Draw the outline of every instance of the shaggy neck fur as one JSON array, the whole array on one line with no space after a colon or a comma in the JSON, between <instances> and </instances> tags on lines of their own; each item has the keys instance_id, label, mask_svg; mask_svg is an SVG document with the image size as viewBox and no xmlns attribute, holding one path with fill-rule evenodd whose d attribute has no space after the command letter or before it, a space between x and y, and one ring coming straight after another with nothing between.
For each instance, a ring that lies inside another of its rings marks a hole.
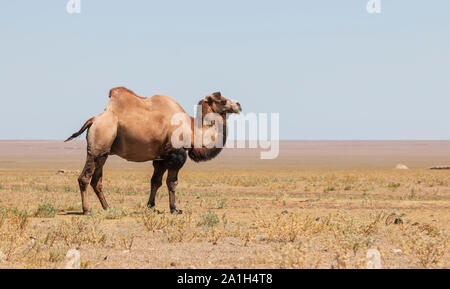
<instances>
[{"instance_id":1,"label":"shaggy neck fur","mask_svg":"<svg viewBox=\"0 0 450 289\"><path fill-rule=\"evenodd\" d=\"M188 154L191 159L196 162L206 161L210 160L214 158L221 152L223 148L212 147L212 148L203 147L201 148L193 148L189 150ZM203 124L203 119L206 114L213 112L210 106L203 100L198 104L202 106L202 118L201 123ZM222 136L223 140L223 147L226 143L227 134L226 119L226 115L224 114L220 116L222 116L223 122L223 132ZM192 117L192 128L194 128L194 120ZM203 129L204 128L211 127L203 125ZM222 137L219 133L216 137Z\"/></svg>"}]
</instances>

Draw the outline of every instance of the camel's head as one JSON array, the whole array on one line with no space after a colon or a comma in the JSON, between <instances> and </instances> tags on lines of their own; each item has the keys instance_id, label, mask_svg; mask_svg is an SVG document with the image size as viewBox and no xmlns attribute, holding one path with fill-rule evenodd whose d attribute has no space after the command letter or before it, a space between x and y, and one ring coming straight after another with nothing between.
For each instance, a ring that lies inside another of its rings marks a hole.
<instances>
[{"instance_id":1,"label":"camel's head","mask_svg":"<svg viewBox=\"0 0 450 289\"><path fill-rule=\"evenodd\" d=\"M221 114L231 113L235 113L239 114L242 110L240 103L235 100L224 98L219 91L205 97L205 101L211 108L214 112L223 115Z\"/></svg>"}]
</instances>

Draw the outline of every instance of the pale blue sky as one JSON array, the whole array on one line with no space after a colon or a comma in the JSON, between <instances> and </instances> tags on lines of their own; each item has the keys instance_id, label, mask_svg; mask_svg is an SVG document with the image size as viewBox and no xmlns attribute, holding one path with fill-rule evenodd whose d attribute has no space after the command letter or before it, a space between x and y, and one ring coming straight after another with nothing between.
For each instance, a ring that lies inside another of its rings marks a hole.
<instances>
[{"instance_id":1,"label":"pale blue sky","mask_svg":"<svg viewBox=\"0 0 450 289\"><path fill-rule=\"evenodd\" d=\"M0 8L0 139L63 139L78 129L86 119L101 112L105 106L109 89L116 86L125 86L144 96L160 93L174 96L190 114L199 99L212 92L220 90L224 96L240 100L245 112L280 112L281 139L450 139L450 0L381 0L383 12L379 15L368 14L365 7L368 0L321 0L299 1L228 0L138 1L82 0L82 14L70 16L65 9L67 0L26 1L22 0L1 0Z\"/></svg>"}]
</instances>

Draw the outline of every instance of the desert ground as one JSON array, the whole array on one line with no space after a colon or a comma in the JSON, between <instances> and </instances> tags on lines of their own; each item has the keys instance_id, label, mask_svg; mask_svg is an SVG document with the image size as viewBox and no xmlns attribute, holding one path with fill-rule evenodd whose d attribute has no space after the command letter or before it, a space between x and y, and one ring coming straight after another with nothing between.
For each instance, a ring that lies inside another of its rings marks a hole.
<instances>
[{"instance_id":1,"label":"desert ground","mask_svg":"<svg viewBox=\"0 0 450 289\"><path fill-rule=\"evenodd\" d=\"M104 192L111 208L104 212L93 191L89 187L89 203L93 212L83 217L77 177L85 162L85 141L79 140L69 143L58 141L0 141L0 268L64 268L66 251L73 248L81 251L81 268L366 268L366 252L375 247L381 254L382 268L450 268L449 240L450 220L450 170L428 170L431 166L450 165L450 141L283 141L280 145L280 156L274 160L260 160L258 149L227 149L212 161L196 164L189 160L180 173L176 196L178 207L185 212L181 215L169 214L167 188L163 185L158 193L156 206L160 213L146 208L153 169L151 163L130 163L112 155L106 163L103 181ZM395 169L397 164L405 164L409 169Z\"/></svg>"}]
</instances>

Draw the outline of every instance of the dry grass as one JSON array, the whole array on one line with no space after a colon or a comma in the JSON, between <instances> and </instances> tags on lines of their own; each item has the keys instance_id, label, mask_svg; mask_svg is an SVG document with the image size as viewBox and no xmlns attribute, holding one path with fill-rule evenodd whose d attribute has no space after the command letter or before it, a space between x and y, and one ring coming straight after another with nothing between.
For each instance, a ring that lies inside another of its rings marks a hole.
<instances>
[{"instance_id":1,"label":"dry grass","mask_svg":"<svg viewBox=\"0 0 450 289\"><path fill-rule=\"evenodd\" d=\"M105 193L112 208L107 211L101 210L95 195L90 191L89 198L93 211L90 216L73 215L82 210L75 174L57 175L54 170L30 170L0 171L0 249L6 257L0 264L1 268L57 268L63 265L65 252L71 248L79 248L82 254L82 263L85 268L146 268L185 267L208 268L360 268L365 266L365 254L369 248L377 248L381 251L383 266L389 268L449 268L450 178L446 172L415 169L406 171L384 170L241 170L216 171L186 168L181 173L177 195L178 206L184 210L184 215L169 215L167 189L162 187L157 197L157 205L162 214L145 208L148 197L150 169L106 169L104 180Z\"/></svg>"}]
</instances>

